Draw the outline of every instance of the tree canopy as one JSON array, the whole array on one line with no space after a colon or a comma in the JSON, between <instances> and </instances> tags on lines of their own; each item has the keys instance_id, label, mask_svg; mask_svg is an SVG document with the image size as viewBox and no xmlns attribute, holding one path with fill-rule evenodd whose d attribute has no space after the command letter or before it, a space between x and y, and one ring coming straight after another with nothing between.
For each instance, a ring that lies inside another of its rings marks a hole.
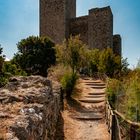
<instances>
[{"instance_id":1,"label":"tree canopy","mask_svg":"<svg viewBox=\"0 0 140 140\"><path fill-rule=\"evenodd\" d=\"M47 74L47 70L51 65L55 64L56 57L55 56L55 49L53 48L55 44L47 37L39 37L31 36L25 39L22 39L17 45L18 51L15 55L12 61L15 64L25 71L30 75L31 74L38 74L44 76L48 75Z\"/></svg>"},{"instance_id":2,"label":"tree canopy","mask_svg":"<svg viewBox=\"0 0 140 140\"><path fill-rule=\"evenodd\" d=\"M71 68L73 72L73 73L77 72L83 63L85 59L84 55L86 51L86 49L85 44L81 41L79 36L72 37L72 36L67 40L69 41L64 41L62 45L57 45L56 48L57 55L57 59L59 63L63 63L65 65L69 65Z\"/></svg>"}]
</instances>

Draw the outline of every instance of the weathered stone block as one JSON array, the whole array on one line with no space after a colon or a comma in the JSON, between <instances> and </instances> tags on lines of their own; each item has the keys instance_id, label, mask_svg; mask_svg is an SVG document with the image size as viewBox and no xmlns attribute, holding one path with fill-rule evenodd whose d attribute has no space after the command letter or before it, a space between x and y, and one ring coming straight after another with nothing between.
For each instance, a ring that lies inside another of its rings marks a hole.
<instances>
[{"instance_id":1,"label":"weathered stone block","mask_svg":"<svg viewBox=\"0 0 140 140\"><path fill-rule=\"evenodd\" d=\"M1 121L0 128L0 135L3 134L4 139L13 140L45 140L43 139L49 140L53 140L55 139L56 127L60 114L61 106L61 102L60 87L58 84L57 86L53 85L53 90L52 87L52 83L48 79L38 76L31 76L29 77L17 77L11 78L9 83L3 88L0 89L0 123Z\"/></svg>"}]
</instances>

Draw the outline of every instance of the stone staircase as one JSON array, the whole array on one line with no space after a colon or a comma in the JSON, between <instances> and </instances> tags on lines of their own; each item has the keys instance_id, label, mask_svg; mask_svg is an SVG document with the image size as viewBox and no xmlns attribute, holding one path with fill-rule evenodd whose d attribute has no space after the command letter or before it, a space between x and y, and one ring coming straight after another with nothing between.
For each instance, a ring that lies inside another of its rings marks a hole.
<instances>
[{"instance_id":1,"label":"stone staircase","mask_svg":"<svg viewBox=\"0 0 140 140\"><path fill-rule=\"evenodd\" d=\"M79 102L86 106L88 103L88 106L91 106L90 109L84 110L86 111L78 114L79 115L73 116L77 119L84 120L100 120L104 118L104 112L105 114L103 107L104 109L105 103L105 92L106 84L101 81L87 82L88 79L87 78L85 83L84 84L88 87L86 88L91 88L93 92L88 93L80 99L79 98ZM96 111L94 107L93 109L92 106L96 106ZM102 109L101 107L102 105Z\"/></svg>"}]
</instances>

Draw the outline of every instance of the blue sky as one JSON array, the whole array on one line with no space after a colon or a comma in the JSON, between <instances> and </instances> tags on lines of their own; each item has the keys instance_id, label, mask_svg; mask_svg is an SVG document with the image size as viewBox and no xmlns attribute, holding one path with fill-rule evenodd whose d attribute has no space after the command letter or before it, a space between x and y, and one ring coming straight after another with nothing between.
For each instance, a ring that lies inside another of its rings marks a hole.
<instances>
[{"instance_id":1,"label":"blue sky","mask_svg":"<svg viewBox=\"0 0 140 140\"><path fill-rule=\"evenodd\" d=\"M121 34L122 37L123 55L124 58L128 57L128 61L132 67L135 65L140 57L140 4L140 0L87 0L77 0L77 16L79 16L87 14L89 9L97 7L101 7L110 5L111 6L114 17L114 34ZM13 54L16 53L17 49L16 48L16 44L22 39L27 37L31 35L39 35L39 0L0 0L0 43L4 49L4 53L8 58L12 58Z\"/></svg>"}]
</instances>

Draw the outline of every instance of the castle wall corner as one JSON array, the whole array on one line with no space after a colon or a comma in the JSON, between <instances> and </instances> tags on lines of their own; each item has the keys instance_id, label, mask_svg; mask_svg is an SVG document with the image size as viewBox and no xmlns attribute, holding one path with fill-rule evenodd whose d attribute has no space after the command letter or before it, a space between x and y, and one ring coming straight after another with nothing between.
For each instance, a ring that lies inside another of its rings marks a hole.
<instances>
[{"instance_id":1,"label":"castle wall corner","mask_svg":"<svg viewBox=\"0 0 140 140\"><path fill-rule=\"evenodd\" d=\"M88 45L88 16L83 16L81 17L75 18L70 20L70 35L74 36L79 35L80 35L80 39L86 44Z\"/></svg>"},{"instance_id":2,"label":"castle wall corner","mask_svg":"<svg viewBox=\"0 0 140 140\"><path fill-rule=\"evenodd\" d=\"M91 48L96 48L101 49L109 47L112 48L113 44L113 17L110 7L106 7L102 8L97 8L91 9L89 10L88 27L88 43Z\"/></svg>"},{"instance_id":3,"label":"castle wall corner","mask_svg":"<svg viewBox=\"0 0 140 140\"><path fill-rule=\"evenodd\" d=\"M113 36L113 50L114 54L121 56L122 56L122 40L120 35L117 34Z\"/></svg>"}]
</instances>

